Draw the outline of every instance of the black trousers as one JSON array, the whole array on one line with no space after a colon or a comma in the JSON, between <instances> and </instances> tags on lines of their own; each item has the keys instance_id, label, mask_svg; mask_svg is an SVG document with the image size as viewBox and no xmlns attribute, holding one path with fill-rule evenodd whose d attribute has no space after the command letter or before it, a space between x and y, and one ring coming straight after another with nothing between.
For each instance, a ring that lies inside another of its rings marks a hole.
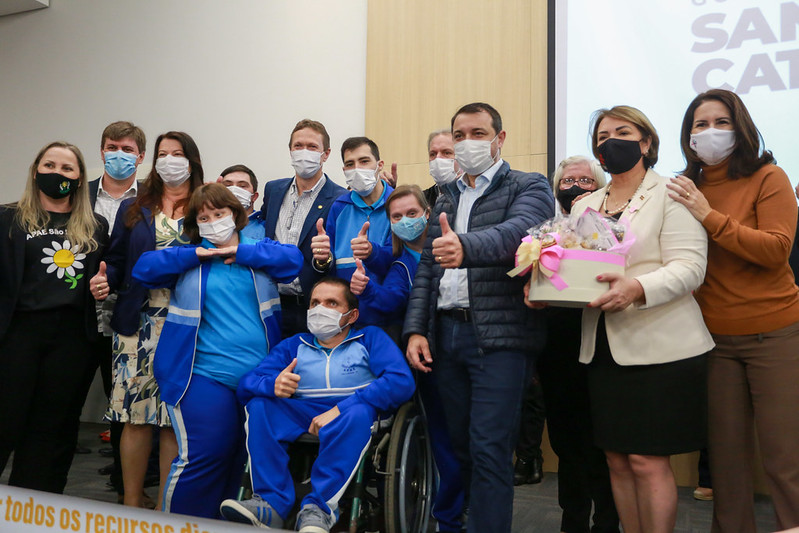
<instances>
[{"instance_id":1,"label":"black trousers","mask_svg":"<svg viewBox=\"0 0 799 533\"><path fill-rule=\"evenodd\" d=\"M91 364L88 339L85 332L84 312L69 307L45 311L29 312L16 312L5 335L0 341L0 471L4 470L12 451L14 456L9 485L57 493L63 492L77 442L80 410L85 399L85 377Z\"/></svg>"},{"instance_id":2,"label":"black trousers","mask_svg":"<svg viewBox=\"0 0 799 533\"><path fill-rule=\"evenodd\" d=\"M550 444L559 458L558 475L558 501L563 511L560 531L567 533L619 533L619 521L612 494L608 469L604 452L593 444L593 438L587 380L587 367L579 362L581 309L549 308L548 313L548 336L546 348L539 361L538 369L543 393ZM593 526L590 525L592 501L594 506Z\"/></svg>"},{"instance_id":3,"label":"black trousers","mask_svg":"<svg viewBox=\"0 0 799 533\"><path fill-rule=\"evenodd\" d=\"M99 335L90 341L89 350L91 359L82 385L85 390L81 393L85 399L93 381L97 370L99 368L106 398L110 398L113 382L112 366L113 362L112 337ZM110 481L118 494L123 494L123 486L120 454L119 449L121 436L124 423L112 421L110 425L110 443L113 453L113 470L110 476Z\"/></svg>"},{"instance_id":4,"label":"black trousers","mask_svg":"<svg viewBox=\"0 0 799 533\"><path fill-rule=\"evenodd\" d=\"M545 407L541 384L536 374L527 385L522 402L521 417L518 440L515 451L516 458L529 462L542 456L541 448L545 419Z\"/></svg>"}]
</instances>

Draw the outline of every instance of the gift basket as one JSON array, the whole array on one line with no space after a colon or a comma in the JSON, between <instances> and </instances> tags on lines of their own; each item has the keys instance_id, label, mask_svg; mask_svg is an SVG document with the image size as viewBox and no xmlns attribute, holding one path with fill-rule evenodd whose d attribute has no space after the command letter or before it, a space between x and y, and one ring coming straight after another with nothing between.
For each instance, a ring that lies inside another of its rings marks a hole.
<instances>
[{"instance_id":1,"label":"gift basket","mask_svg":"<svg viewBox=\"0 0 799 533\"><path fill-rule=\"evenodd\" d=\"M629 230L629 223L623 218L619 221L604 217L597 211L589 208L580 215L557 216L527 231L528 235L523 238L516 254L516 267L507 274L512 277L531 274L529 300L547 303L554 306L569 307L584 307L609 289L609 283L597 281L598 274L613 272L624 275L626 254L634 242L634 237Z\"/></svg>"}]
</instances>

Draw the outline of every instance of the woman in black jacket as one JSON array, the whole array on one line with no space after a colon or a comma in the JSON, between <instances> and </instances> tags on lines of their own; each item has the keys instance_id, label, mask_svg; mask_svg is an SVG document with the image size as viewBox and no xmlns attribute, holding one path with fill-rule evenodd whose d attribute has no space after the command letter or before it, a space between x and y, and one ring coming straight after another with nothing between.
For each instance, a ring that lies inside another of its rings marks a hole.
<instances>
[{"instance_id":1,"label":"woman in black jacket","mask_svg":"<svg viewBox=\"0 0 799 533\"><path fill-rule=\"evenodd\" d=\"M92 370L88 339L97 335L95 308L89 289L89 278L97 271L98 261L107 240L107 222L92 211L86 184L84 160L78 148L68 143L54 142L43 147L31 165L25 190L19 202L0 207L0 473L13 453L15 457L8 484L39 490L63 493L77 441L79 420L85 389L81 385L87 372Z\"/></svg>"}]
</instances>

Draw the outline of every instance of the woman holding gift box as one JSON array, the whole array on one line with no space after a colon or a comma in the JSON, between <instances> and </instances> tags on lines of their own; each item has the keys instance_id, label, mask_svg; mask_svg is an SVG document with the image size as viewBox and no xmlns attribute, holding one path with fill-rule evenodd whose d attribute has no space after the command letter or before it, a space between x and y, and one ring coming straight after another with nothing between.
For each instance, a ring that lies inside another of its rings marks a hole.
<instances>
[{"instance_id":1,"label":"woman holding gift box","mask_svg":"<svg viewBox=\"0 0 799 533\"><path fill-rule=\"evenodd\" d=\"M574 204L571 213L579 215L590 207L607 216L626 220L635 239L627 254L625 275L610 273L598 276L599 281L609 282L609 290L588 305L583 314L580 361L586 363L595 443L606 452L615 502L625 532L671 532L676 521L677 491L668 456L704 448L706 437L706 354L714 344L701 319L701 312L691 293L703 282L706 264L707 238L702 227L681 204L668 197L665 180L652 169L657 160L659 140L654 127L643 113L627 105L597 111L592 118L592 151L612 177L611 183Z\"/></svg>"},{"instance_id":2,"label":"woman holding gift box","mask_svg":"<svg viewBox=\"0 0 799 533\"><path fill-rule=\"evenodd\" d=\"M799 417L795 414L799 399L799 294L788 261L797 222L797 207L792 187L784 171L773 164L775 158L763 146L762 138L741 99L730 91L714 89L697 96L688 107L682 123L681 145L687 168L669 184L670 195L688 209L709 235L708 269L706 279L696 296L716 345L709 355L709 436L711 469L714 483L714 515L712 531L755 531L752 471L755 426L779 530L799 526L799 454L795 453L799 434Z\"/></svg>"}]
</instances>

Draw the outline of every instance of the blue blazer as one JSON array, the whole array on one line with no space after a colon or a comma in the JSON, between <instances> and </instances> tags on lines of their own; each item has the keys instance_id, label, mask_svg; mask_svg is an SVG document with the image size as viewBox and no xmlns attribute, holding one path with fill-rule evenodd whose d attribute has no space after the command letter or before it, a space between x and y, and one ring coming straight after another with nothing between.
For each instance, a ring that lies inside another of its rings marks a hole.
<instances>
[{"instance_id":1,"label":"blue blazer","mask_svg":"<svg viewBox=\"0 0 799 533\"><path fill-rule=\"evenodd\" d=\"M141 209L143 217L130 229L126 228L124 222L127 211L136 199L131 198L123 201L117 213L115 224L111 235L109 247L104 258L107 265L107 277L110 290L117 292L118 297L111 320L111 326L114 331L123 335L133 335L138 329L141 309L149 295L148 289L132 278L132 270L140 256L145 252L155 250L155 229L151 211L145 208Z\"/></svg>"},{"instance_id":2,"label":"blue blazer","mask_svg":"<svg viewBox=\"0 0 799 533\"><path fill-rule=\"evenodd\" d=\"M340 196L346 192L344 188L336 184L325 174L326 180L305 220L299 237L298 246L303 256L303 263L299 278L306 304L314 283L324 276L313 269L312 263L311 238L317 234L316 227L316 222L320 217L326 221L332 203ZM269 181L265 184L262 208L260 218L264 221L265 237L276 240L275 231L279 215L280 208L294 178L293 177Z\"/></svg>"}]
</instances>

